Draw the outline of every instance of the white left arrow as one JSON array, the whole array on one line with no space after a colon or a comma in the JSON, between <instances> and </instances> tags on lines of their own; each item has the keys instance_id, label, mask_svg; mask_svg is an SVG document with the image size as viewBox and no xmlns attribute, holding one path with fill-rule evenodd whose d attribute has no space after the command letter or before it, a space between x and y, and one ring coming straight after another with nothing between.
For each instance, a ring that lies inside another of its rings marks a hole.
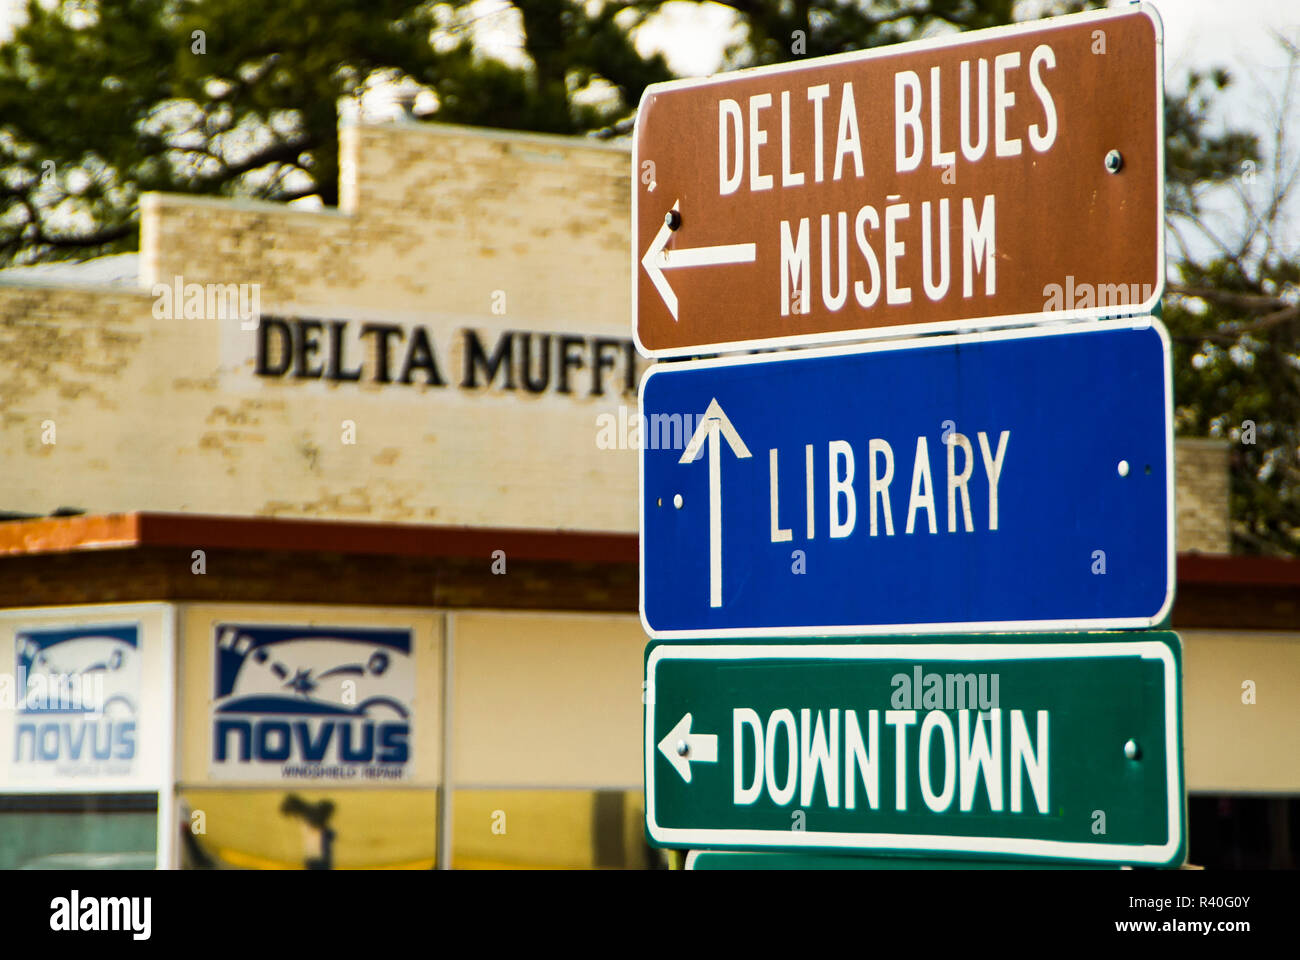
<instances>
[{"instance_id":1,"label":"white left arrow","mask_svg":"<svg viewBox=\"0 0 1300 960\"><path fill-rule=\"evenodd\" d=\"M748 243L666 250L666 244L674 231L665 221L644 255L641 262L676 323L678 319L678 300L663 271L673 268L754 262L756 258L756 244ZM679 212L679 201L675 201L671 209Z\"/></svg>"},{"instance_id":2,"label":"white left arrow","mask_svg":"<svg viewBox=\"0 0 1300 960\"><path fill-rule=\"evenodd\" d=\"M684 464L696 461L706 443L709 449L710 547L710 607L721 607L722 561L721 530L722 524L720 453L721 442L724 437L735 456L740 459L750 458L751 454L717 400L713 397L678 463Z\"/></svg>"},{"instance_id":3,"label":"white left arrow","mask_svg":"<svg viewBox=\"0 0 1300 960\"><path fill-rule=\"evenodd\" d=\"M687 713L657 746L687 783L691 782L691 761L712 763L717 761L717 734L691 734L692 715Z\"/></svg>"}]
</instances>

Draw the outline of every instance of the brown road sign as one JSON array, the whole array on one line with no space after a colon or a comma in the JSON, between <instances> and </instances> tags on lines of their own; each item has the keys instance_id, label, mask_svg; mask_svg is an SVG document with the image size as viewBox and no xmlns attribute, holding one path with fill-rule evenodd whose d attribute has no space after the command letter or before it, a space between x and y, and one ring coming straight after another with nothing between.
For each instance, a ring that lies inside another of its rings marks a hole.
<instances>
[{"instance_id":1,"label":"brown road sign","mask_svg":"<svg viewBox=\"0 0 1300 960\"><path fill-rule=\"evenodd\" d=\"M637 344L648 357L804 344L910 332L965 329L1032 320L1147 313L1159 299L1164 283L1162 34L1157 12L1145 4L1116 12L1089 13L647 88L637 116L633 153L633 316Z\"/></svg>"}]
</instances>

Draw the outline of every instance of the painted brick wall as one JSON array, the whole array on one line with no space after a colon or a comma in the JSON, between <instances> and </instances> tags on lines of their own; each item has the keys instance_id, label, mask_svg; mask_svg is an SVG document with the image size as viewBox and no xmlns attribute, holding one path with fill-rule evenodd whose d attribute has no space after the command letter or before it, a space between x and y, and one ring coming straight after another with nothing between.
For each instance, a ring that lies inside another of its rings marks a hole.
<instances>
[{"instance_id":1,"label":"painted brick wall","mask_svg":"<svg viewBox=\"0 0 1300 960\"><path fill-rule=\"evenodd\" d=\"M1228 553L1230 548L1229 527L1228 448L1226 441L1209 439L1179 439L1175 446L1176 524L1176 542L1178 552Z\"/></svg>"},{"instance_id":2,"label":"painted brick wall","mask_svg":"<svg viewBox=\"0 0 1300 960\"><path fill-rule=\"evenodd\" d=\"M62 506L101 512L139 509L543 528L635 531L636 463L634 451L598 448L597 416L636 406L635 392L624 392L623 350L603 396L592 396L591 358L573 373L572 392L540 392L492 386L464 390L465 329L475 330L490 350L504 331L540 331L531 342L557 351L560 334L630 341L628 259L630 177L627 150L588 141L408 123L342 128L343 207L338 211L170 195L148 195L142 203L140 291L0 283L0 509L43 514ZM261 314L396 323L428 330L445 385L357 382L260 377L254 369L259 333L242 329L238 318L156 318L153 284L172 284L175 276L187 283L259 283ZM56 443L42 443L46 422L54 426ZM353 425L356 443L345 443L346 421Z\"/></svg>"}]
</instances>

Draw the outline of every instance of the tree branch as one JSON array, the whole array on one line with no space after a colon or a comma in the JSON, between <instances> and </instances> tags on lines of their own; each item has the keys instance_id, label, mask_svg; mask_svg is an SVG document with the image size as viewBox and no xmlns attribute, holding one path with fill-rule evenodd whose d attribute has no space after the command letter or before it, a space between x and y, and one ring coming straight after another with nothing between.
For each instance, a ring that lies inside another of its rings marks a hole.
<instances>
[{"instance_id":1,"label":"tree branch","mask_svg":"<svg viewBox=\"0 0 1300 960\"><path fill-rule=\"evenodd\" d=\"M44 246L60 249L67 249L100 246L120 239L130 234L138 226L138 221L133 220L123 224L104 228L91 234L78 236L50 236L41 231L30 243L34 246Z\"/></svg>"},{"instance_id":2,"label":"tree branch","mask_svg":"<svg viewBox=\"0 0 1300 960\"><path fill-rule=\"evenodd\" d=\"M1238 342L1243 335L1254 333L1300 318L1300 305L1287 307L1267 315L1254 323L1198 334L1180 335L1172 337L1176 341L1191 344L1198 344L1206 341L1221 345L1230 346Z\"/></svg>"},{"instance_id":3,"label":"tree branch","mask_svg":"<svg viewBox=\"0 0 1300 960\"><path fill-rule=\"evenodd\" d=\"M1239 292L1213 287L1205 287L1181 284L1169 284L1167 288L1168 292L1179 296L1197 298L1211 301L1226 307L1254 313L1291 307L1287 302L1275 296Z\"/></svg>"},{"instance_id":4,"label":"tree branch","mask_svg":"<svg viewBox=\"0 0 1300 960\"><path fill-rule=\"evenodd\" d=\"M271 163L282 163L298 166L297 159L301 153L319 145L314 137L305 137L299 140L278 143L254 154L239 163L227 164L219 175L201 178L207 182L224 182Z\"/></svg>"}]
</instances>

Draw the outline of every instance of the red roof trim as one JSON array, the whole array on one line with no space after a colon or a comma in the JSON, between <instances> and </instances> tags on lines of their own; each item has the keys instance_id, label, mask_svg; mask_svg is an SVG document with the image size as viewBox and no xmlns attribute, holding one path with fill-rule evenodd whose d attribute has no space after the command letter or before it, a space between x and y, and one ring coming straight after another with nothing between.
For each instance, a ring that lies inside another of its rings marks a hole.
<instances>
[{"instance_id":1,"label":"red roof trim","mask_svg":"<svg viewBox=\"0 0 1300 960\"><path fill-rule=\"evenodd\" d=\"M157 547L323 552L349 554L441 557L491 557L493 550L503 550L511 559L633 564L639 562L638 539L635 534L463 527L388 523L360 523L349 521L143 513L55 517L0 523L0 556L40 555L88 550ZM1300 559L1187 553L1177 556L1178 584L1235 584L1259 586L1300 586Z\"/></svg>"},{"instance_id":2,"label":"red roof trim","mask_svg":"<svg viewBox=\"0 0 1300 960\"><path fill-rule=\"evenodd\" d=\"M1186 553L1177 556L1177 579L1180 584L1238 584L1260 586L1300 586L1300 560L1287 558Z\"/></svg>"},{"instance_id":3,"label":"red roof trim","mask_svg":"<svg viewBox=\"0 0 1300 960\"><path fill-rule=\"evenodd\" d=\"M638 555L637 535L550 530L452 527L343 521L206 516L182 514L134 513L97 516L58 517L0 524L0 555L31 555L97 549L127 549L139 547L169 547L324 552L352 554L490 558L494 550L503 550L510 559L608 563L637 563Z\"/></svg>"}]
</instances>

